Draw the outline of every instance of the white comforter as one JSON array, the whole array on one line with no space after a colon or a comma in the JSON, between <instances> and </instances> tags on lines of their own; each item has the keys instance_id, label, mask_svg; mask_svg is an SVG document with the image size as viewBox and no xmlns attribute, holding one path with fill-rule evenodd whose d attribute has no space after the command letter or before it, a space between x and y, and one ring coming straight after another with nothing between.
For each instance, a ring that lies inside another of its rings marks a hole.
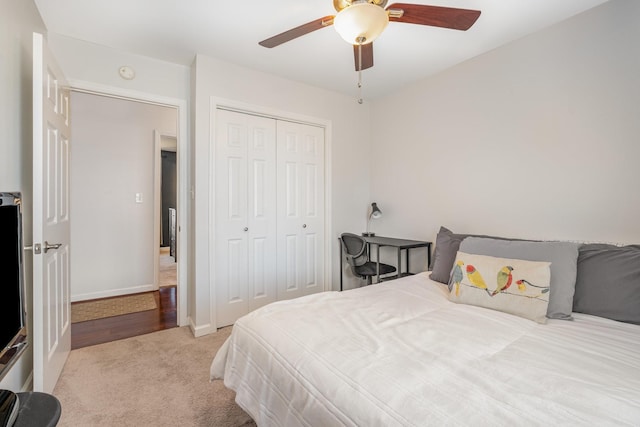
<instances>
[{"instance_id":1,"label":"white comforter","mask_svg":"<svg viewBox=\"0 0 640 427\"><path fill-rule=\"evenodd\" d=\"M414 426L472 425L476 426L567 425L623 425L640 426L640 327L591 316L574 314L575 321L551 320L545 325L504 313L447 301L446 287L429 279L426 272L418 275L346 292L328 292L268 305L238 320L229 339L216 355L211 368L211 378L223 378L226 386L236 391L238 404L252 416L259 426Z\"/></svg>"}]
</instances>

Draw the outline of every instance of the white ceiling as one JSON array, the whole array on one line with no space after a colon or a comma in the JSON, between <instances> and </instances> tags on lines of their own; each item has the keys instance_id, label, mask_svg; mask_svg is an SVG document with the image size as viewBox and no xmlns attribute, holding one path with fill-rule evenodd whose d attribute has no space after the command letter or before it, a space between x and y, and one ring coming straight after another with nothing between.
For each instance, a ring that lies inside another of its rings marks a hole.
<instances>
[{"instance_id":1,"label":"white ceiling","mask_svg":"<svg viewBox=\"0 0 640 427\"><path fill-rule=\"evenodd\" d=\"M322 29L271 49L259 46L258 42L281 32L327 15L335 15L332 0L274 0L268 1L170 0L34 0L49 31L55 33L179 64L190 65L198 53L320 87L356 96L357 75L355 71L352 47L342 40L332 27ZM385 31L374 43L374 67L363 72L363 97L371 99L385 95L410 83L434 74L465 60L563 20L608 0L406 0L407 2L481 10L482 14L474 26L466 32L409 24L391 22Z\"/></svg>"}]
</instances>

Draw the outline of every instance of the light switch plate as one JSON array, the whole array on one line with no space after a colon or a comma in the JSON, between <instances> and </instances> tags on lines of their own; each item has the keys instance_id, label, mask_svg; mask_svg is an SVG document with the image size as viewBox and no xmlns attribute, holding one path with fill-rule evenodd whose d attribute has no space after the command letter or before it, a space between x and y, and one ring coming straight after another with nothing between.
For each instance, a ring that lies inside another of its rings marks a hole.
<instances>
[{"instance_id":1,"label":"light switch plate","mask_svg":"<svg viewBox=\"0 0 640 427\"><path fill-rule=\"evenodd\" d=\"M136 203L143 203L143 194L141 193L136 193L135 195L135 199Z\"/></svg>"}]
</instances>

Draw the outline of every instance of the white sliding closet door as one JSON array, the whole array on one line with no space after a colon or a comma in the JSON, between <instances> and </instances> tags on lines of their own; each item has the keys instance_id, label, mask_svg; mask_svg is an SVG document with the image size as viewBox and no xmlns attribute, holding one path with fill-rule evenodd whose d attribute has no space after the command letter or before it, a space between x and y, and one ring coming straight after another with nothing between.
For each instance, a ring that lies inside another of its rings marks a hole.
<instances>
[{"instance_id":1,"label":"white sliding closet door","mask_svg":"<svg viewBox=\"0 0 640 427\"><path fill-rule=\"evenodd\" d=\"M277 299L276 268L276 120L218 109L216 111L215 184L215 275L217 299L217 327L233 324L240 316Z\"/></svg>"},{"instance_id":2,"label":"white sliding closet door","mask_svg":"<svg viewBox=\"0 0 640 427\"><path fill-rule=\"evenodd\" d=\"M324 128L283 121L277 121L277 181L278 219L277 223L278 235L278 300L287 299L322 291L324 282L324 181Z\"/></svg>"}]
</instances>

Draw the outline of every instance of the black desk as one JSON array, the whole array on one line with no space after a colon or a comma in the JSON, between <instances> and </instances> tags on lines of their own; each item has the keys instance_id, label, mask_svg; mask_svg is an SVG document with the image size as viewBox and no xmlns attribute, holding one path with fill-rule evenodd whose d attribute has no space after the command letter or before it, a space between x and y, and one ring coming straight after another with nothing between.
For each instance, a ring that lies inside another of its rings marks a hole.
<instances>
[{"instance_id":1,"label":"black desk","mask_svg":"<svg viewBox=\"0 0 640 427\"><path fill-rule=\"evenodd\" d=\"M397 273L396 278L412 274L409 268L409 250L415 248L427 247L427 266L431 265L431 246L432 242L377 236L363 236L369 247L369 257L371 257L371 247L373 244L376 248L376 262L379 262L380 256L380 248L385 246L397 248ZM342 292L343 286L343 280L342 269L343 261L342 246L340 243L340 289ZM401 261L402 257L402 250L406 250L406 269L404 273L402 273L402 265ZM381 281L379 275L377 277L377 282Z\"/></svg>"}]
</instances>

